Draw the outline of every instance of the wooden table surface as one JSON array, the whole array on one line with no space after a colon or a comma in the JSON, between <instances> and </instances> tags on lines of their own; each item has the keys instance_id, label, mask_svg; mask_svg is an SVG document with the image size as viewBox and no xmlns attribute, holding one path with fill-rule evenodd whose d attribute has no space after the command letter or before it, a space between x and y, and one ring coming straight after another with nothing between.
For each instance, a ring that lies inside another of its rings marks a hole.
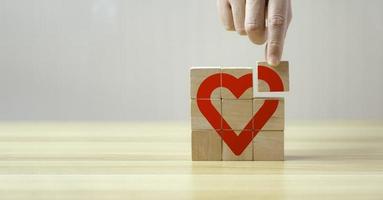
<instances>
[{"instance_id":1,"label":"wooden table surface","mask_svg":"<svg viewBox=\"0 0 383 200\"><path fill-rule=\"evenodd\" d=\"M288 122L285 132L285 146L286 162L237 161L215 162L191 162L190 129L188 123L68 123L43 122L27 123L5 122L0 123L0 200L13 199L122 199L126 200L143 199L311 199L383 199L383 121L370 122L349 121L323 122Z\"/></svg>"}]
</instances>

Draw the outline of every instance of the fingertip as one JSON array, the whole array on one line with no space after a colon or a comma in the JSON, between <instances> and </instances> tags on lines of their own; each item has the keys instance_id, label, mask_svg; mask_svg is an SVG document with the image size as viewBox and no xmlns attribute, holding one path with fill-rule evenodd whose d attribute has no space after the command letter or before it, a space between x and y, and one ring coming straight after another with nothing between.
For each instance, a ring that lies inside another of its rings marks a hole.
<instances>
[{"instance_id":1,"label":"fingertip","mask_svg":"<svg viewBox=\"0 0 383 200\"><path fill-rule=\"evenodd\" d=\"M239 35L247 35L247 31L246 33L245 29L238 29L240 30L236 30Z\"/></svg>"},{"instance_id":2,"label":"fingertip","mask_svg":"<svg viewBox=\"0 0 383 200\"><path fill-rule=\"evenodd\" d=\"M279 64L281 57L283 49L283 45L281 42L273 41L269 41L267 44L267 50L266 48L267 56L267 60L268 64L273 65L271 66L276 66Z\"/></svg>"},{"instance_id":3,"label":"fingertip","mask_svg":"<svg viewBox=\"0 0 383 200\"><path fill-rule=\"evenodd\" d=\"M272 66L275 66L279 65L280 61L280 59L275 56L269 56L267 60L268 64Z\"/></svg>"},{"instance_id":4,"label":"fingertip","mask_svg":"<svg viewBox=\"0 0 383 200\"><path fill-rule=\"evenodd\" d=\"M235 31L234 27L232 26L225 26L225 30L228 31Z\"/></svg>"},{"instance_id":5,"label":"fingertip","mask_svg":"<svg viewBox=\"0 0 383 200\"><path fill-rule=\"evenodd\" d=\"M247 29L245 29L250 40L252 42L255 44L260 45L264 44L266 41L265 28L263 24L257 23L247 23L245 27Z\"/></svg>"},{"instance_id":6,"label":"fingertip","mask_svg":"<svg viewBox=\"0 0 383 200\"><path fill-rule=\"evenodd\" d=\"M225 0L218 0L217 3L218 12L222 23L224 27L225 30L229 31L233 31L235 30L232 13L231 7L229 3Z\"/></svg>"},{"instance_id":7,"label":"fingertip","mask_svg":"<svg viewBox=\"0 0 383 200\"><path fill-rule=\"evenodd\" d=\"M261 45L265 44L266 40L266 37L263 35L257 34L253 34L248 32L247 35L249 36L249 40L253 43L257 45Z\"/></svg>"}]
</instances>

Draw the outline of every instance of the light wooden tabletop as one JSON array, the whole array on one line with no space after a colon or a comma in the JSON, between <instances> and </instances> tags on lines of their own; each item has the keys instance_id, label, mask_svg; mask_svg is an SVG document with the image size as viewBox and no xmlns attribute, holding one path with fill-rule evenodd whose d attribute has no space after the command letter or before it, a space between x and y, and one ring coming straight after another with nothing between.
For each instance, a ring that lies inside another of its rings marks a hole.
<instances>
[{"instance_id":1,"label":"light wooden tabletop","mask_svg":"<svg viewBox=\"0 0 383 200\"><path fill-rule=\"evenodd\" d=\"M143 199L305 199L383 199L383 122L337 121L339 122L287 122L285 141L286 162L237 161L229 162L191 162L190 128L188 123L48 123L43 122L29 123L0 123L0 200L13 199L122 199L126 200Z\"/></svg>"}]
</instances>

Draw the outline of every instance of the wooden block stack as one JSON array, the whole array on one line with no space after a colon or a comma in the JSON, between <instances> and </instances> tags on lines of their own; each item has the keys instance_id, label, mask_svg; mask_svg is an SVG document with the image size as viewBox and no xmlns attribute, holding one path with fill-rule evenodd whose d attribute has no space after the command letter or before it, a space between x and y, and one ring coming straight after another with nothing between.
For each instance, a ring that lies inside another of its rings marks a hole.
<instances>
[{"instance_id":1,"label":"wooden block stack","mask_svg":"<svg viewBox=\"0 0 383 200\"><path fill-rule=\"evenodd\" d=\"M197 104L197 100L204 101L211 101L216 110L221 114L221 94L220 88L215 89L211 94L210 98L197 98L197 92L199 87L204 80L208 77L212 75L221 73L220 67L195 67L191 69L191 116L192 138L192 160L208 160L217 161L222 160L221 151L222 153L222 140L217 133L220 129L215 129L200 111ZM220 79L215 83L220 85ZM218 119L220 125L221 123L221 119Z\"/></svg>"},{"instance_id":2,"label":"wooden block stack","mask_svg":"<svg viewBox=\"0 0 383 200\"><path fill-rule=\"evenodd\" d=\"M257 92L279 92L288 91L288 62L283 61L279 66L271 67L263 62L259 62L257 68L245 67L193 67L191 70L191 110L192 144L192 160L230 161L234 160L284 160L284 99L273 97L254 97L253 90L253 82L258 82ZM253 81L253 71L257 70L258 77Z\"/></svg>"}]
</instances>

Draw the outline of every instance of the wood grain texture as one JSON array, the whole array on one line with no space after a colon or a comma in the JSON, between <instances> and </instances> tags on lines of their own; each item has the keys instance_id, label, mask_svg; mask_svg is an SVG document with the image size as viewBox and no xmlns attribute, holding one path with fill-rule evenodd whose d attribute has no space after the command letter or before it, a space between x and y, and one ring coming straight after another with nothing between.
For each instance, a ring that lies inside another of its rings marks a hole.
<instances>
[{"instance_id":1,"label":"wood grain texture","mask_svg":"<svg viewBox=\"0 0 383 200\"><path fill-rule=\"evenodd\" d=\"M283 98L271 97L265 97L263 98L254 98L253 101L253 115L255 115L262 106L263 105L265 100L277 100L279 101L278 106L276 110L271 117L262 128L262 130L284 130L285 122L285 105L284 100ZM255 125L252 126L255 127Z\"/></svg>"},{"instance_id":2,"label":"wood grain texture","mask_svg":"<svg viewBox=\"0 0 383 200\"><path fill-rule=\"evenodd\" d=\"M281 61L279 65L277 66L271 66L266 63L268 62L257 62L258 67L260 65L268 67L273 70L280 75L281 78L283 83L284 89L284 91L289 91L289 65L288 61ZM268 84L262 80L258 80L258 92L270 92L270 90Z\"/></svg>"},{"instance_id":3,"label":"wood grain texture","mask_svg":"<svg viewBox=\"0 0 383 200\"><path fill-rule=\"evenodd\" d=\"M221 137L217 134L215 130L193 130L192 133L192 160L195 161L218 161L222 160L222 141Z\"/></svg>"},{"instance_id":4,"label":"wood grain texture","mask_svg":"<svg viewBox=\"0 0 383 200\"><path fill-rule=\"evenodd\" d=\"M286 124L285 135L285 162L258 161L224 162L220 161L196 162L191 161L191 135L190 122L178 123L173 122L149 123L58 123L52 122L20 123L4 122L0 124L0 200L75 199L125 199L133 200L144 199L217 199L223 200L236 199L312 199L381 199L383 195L383 121L332 121L312 122L302 121L294 122L290 121Z\"/></svg>"},{"instance_id":5,"label":"wood grain texture","mask_svg":"<svg viewBox=\"0 0 383 200\"><path fill-rule=\"evenodd\" d=\"M253 140L253 160L258 161L283 161L284 159L284 132L282 131L260 131Z\"/></svg>"}]
</instances>

